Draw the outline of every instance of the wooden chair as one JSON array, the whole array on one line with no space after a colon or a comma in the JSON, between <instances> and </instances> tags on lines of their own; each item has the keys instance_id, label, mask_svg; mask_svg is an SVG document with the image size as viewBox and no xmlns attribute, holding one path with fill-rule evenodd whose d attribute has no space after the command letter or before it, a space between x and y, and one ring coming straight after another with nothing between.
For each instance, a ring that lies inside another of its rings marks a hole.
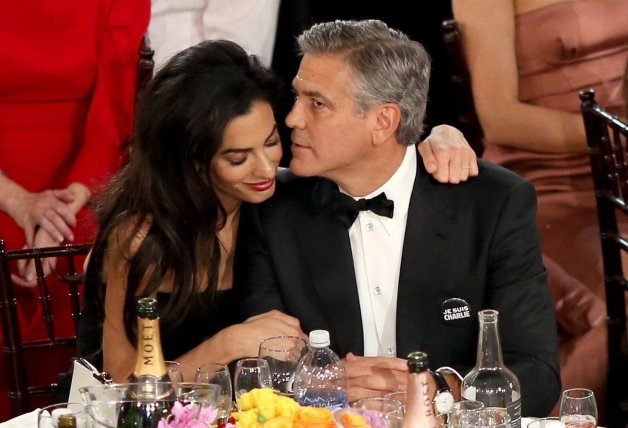
<instances>
[{"instance_id":1,"label":"wooden chair","mask_svg":"<svg viewBox=\"0 0 628 428\"><path fill-rule=\"evenodd\" d=\"M52 395L56 378L43 385L33 385L29 378L29 368L27 362L29 355L36 355L35 364L48 364L52 362L45 354L53 350L66 349L69 356L68 361L63 362L60 371L69 367L71 358L74 354L76 339L76 331L80 312L79 285L83 283L83 276L77 273L77 257L86 255L91 248L91 244L70 245L22 250L6 251L4 242L0 239L0 317L4 342L3 350L6 360L6 375L8 379L10 404L12 416L16 416L31 410L31 397ZM18 301L11 278L11 267L19 260L35 260L37 284L39 290L42 320L45 325L47 337L36 340L27 340L23 338L18 317ZM74 335L61 337L55 331L52 301L50 290L53 285L66 287L75 329ZM64 265L65 269L45 277L42 265L42 258L57 257L57 266ZM48 280L53 275L61 280L50 284Z\"/></svg>"},{"instance_id":2,"label":"wooden chair","mask_svg":"<svg viewBox=\"0 0 628 428\"><path fill-rule=\"evenodd\" d=\"M468 142L476 153L479 158L482 154L484 149L483 140L483 133L474 105L472 87L466 59L462 42L462 36L455 20L449 19L442 22L441 26L443 39L446 47L449 66L449 73L451 84L455 97L452 101L452 106L456 113L460 128Z\"/></svg>"},{"instance_id":3,"label":"wooden chair","mask_svg":"<svg viewBox=\"0 0 628 428\"><path fill-rule=\"evenodd\" d=\"M608 426L623 426L628 420L628 356L626 302L625 297L628 290L628 280L622 268L622 254L628 255L628 236L618 229L617 215L628 215L628 125L615 116L611 115L596 103L594 90L580 91L581 106L593 175L602 249L605 289L607 309L608 339L608 357L609 363L608 376L607 415L606 422Z\"/></svg>"}]
</instances>

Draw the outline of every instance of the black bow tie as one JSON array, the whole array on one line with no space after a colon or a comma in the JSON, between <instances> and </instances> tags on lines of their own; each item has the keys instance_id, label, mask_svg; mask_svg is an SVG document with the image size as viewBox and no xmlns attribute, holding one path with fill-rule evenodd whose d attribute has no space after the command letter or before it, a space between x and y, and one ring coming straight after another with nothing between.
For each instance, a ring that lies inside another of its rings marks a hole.
<instances>
[{"instance_id":1,"label":"black bow tie","mask_svg":"<svg viewBox=\"0 0 628 428\"><path fill-rule=\"evenodd\" d=\"M331 196L330 206L334 214L336 214L347 228L351 227L358 215L360 211L369 210L381 216L392 218L394 210L394 201L387 198L384 192L370 199L360 199L356 201L351 197L338 191Z\"/></svg>"}]
</instances>

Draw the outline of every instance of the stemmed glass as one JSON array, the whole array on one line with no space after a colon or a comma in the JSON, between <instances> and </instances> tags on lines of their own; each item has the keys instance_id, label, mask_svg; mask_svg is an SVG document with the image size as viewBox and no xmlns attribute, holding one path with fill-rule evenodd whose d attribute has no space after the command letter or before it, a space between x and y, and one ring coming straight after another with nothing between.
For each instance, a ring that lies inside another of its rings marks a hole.
<instances>
[{"instance_id":1,"label":"stemmed glass","mask_svg":"<svg viewBox=\"0 0 628 428\"><path fill-rule=\"evenodd\" d=\"M567 428L595 428L597 424L597 420L598 416L596 403L593 391L585 388L572 388L564 391L562 395L560 406L560 418Z\"/></svg>"},{"instance_id":2,"label":"stemmed glass","mask_svg":"<svg viewBox=\"0 0 628 428\"><path fill-rule=\"evenodd\" d=\"M403 416L405 412L405 407L403 403L394 399L386 397L369 397L356 400L350 407L376 411L382 413L389 413Z\"/></svg>"},{"instance_id":3,"label":"stemmed glass","mask_svg":"<svg viewBox=\"0 0 628 428\"><path fill-rule=\"evenodd\" d=\"M236 366L234 376L235 399L239 409L239 399L241 395L253 389L260 388L272 388L272 381L269 367L266 360L257 358L246 358L238 360Z\"/></svg>"},{"instance_id":4,"label":"stemmed glass","mask_svg":"<svg viewBox=\"0 0 628 428\"><path fill-rule=\"evenodd\" d=\"M195 375L195 382L215 384L220 386L220 390L218 402L218 423L226 423L232 408L232 388L230 372L227 366L219 363L209 362L211 363L206 363L197 368Z\"/></svg>"},{"instance_id":5,"label":"stemmed glass","mask_svg":"<svg viewBox=\"0 0 628 428\"><path fill-rule=\"evenodd\" d=\"M181 363L174 361L165 361L166 367L168 371L168 376L171 382L176 383L183 382L183 371Z\"/></svg>"},{"instance_id":6,"label":"stemmed glass","mask_svg":"<svg viewBox=\"0 0 628 428\"><path fill-rule=\"evenodd\" d=\"M291 397L293 396L293 385L296 368L298 362L301 357L306 346L306 340L295 336L277 336L263 340L260 344L258 357L267 361L270 370L272 381L272 388L279 394Z\"/></svg>"}]
</instances>

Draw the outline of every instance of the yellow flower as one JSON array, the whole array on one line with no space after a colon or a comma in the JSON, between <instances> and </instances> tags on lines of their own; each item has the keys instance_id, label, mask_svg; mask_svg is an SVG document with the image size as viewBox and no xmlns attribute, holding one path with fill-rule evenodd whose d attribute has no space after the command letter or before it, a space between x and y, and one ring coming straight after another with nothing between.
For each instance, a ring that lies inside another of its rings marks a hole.
<instances>
[{"instance_id":1,"label":"yellow flower","mask_svg":"<svg viewBox=\"0 0 628 428\"><path fill-rule=\"evenodd\" d=\"M258 428L262 428L262 424L258 422L258 415L256 410L248 410L246 411L242 411L233 413L232 415L236 421L236 427Z\"/></svg>"},{"instance_id":2,"label":"yellow flower","mask_svg":"<svg viewBox=\"0 0 628 428\"><path fill-rule=\"evenodd\" d=\"M332 412L325 408L303 407L291 398L278 395L270 389L254 389L240 396L239 403L241 411L232 413L235 420L237 428L336 428ZM354 422L352 426L370 428L363 418Z\"/></svg>"},{"instance_id":3,"label":"yellow flower","mask_svg":"<svg viewBox=\"0 0 628 428\"><path fill-rule=\"evenodd\" d=\"M348 412L343 412L340 416L340 420L345 427L352 427L356 428L363 427L369 427L369 426L365 418L361 415L356 413Z\"/></svg>"},{"instance_id":4,"label":"yellow flower","mask_svg":"<svg viewBox=\"0 0 628 428\"><path fill-rule=\"evenodd\" d=\"M265 428L293 428L294 424L292 418L282 417L283 416L279 416L267 421L263 426Z\"/></svg>"},{"instance_id":5,"label":"yellow flower","mask_svg":"<svg viewBox=\"0 0 628 428\"><path fill-rule=\"evenodd\" d=\"M295 422L295 427L312 428L335 428L332 412L325 408L301 407L298 412L297 418Z\"/></svg>"}]
</instances>

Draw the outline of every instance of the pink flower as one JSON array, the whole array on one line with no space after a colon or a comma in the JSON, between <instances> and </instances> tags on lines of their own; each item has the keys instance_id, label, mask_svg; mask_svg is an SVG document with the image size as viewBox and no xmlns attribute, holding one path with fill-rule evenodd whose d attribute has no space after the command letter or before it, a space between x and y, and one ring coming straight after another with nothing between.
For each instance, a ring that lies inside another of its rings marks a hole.
<instances>
[{"instance_id":1,"label":"pink flower","mask_svg":"<svg viewBox=\"0 0 628 428\"><path fill-rule=\"evenodd\" d=\"M199 409L198 405L194 403L190 403L185 405L178 401L176 401L173 406L169 415L158 422L158 428L209 428L215 420L217 415L217 409L209 408Z\"/></svg>"},{"instance_id":2,"label":"pink flower","mask_svg":"<svg viewBox=\"0 0 628 428\"><path fill-rule=\"evenodd\" d=\"M384 417L379 416L376 412L372 411L364 411L363 415L369 426L373 428L385 428L388 426L386 421Z\"/></svg>"}]
</instances>

